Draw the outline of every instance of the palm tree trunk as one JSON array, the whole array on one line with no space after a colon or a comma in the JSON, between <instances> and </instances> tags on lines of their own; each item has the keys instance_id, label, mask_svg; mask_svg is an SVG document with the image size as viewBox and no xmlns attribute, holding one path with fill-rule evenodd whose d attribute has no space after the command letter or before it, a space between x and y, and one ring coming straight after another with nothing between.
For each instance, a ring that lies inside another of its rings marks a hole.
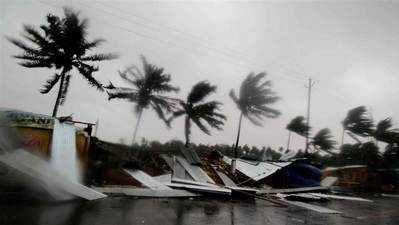
<instances>
[{"instance_id":1,"label":"palm tree trunk","mask_svg":"<svg viewBox=\"0 0 399 225\"><path fill-rule=\"evenodd\" d=\"M52 117L56 117L58 112L58 109L59 107L62 94L63 84L65 77L66 70L64 68L61 73L60 85L59 88L56 100L53 110L52 115Z\"/></svg>"},{"instance_id":2,"label":"palm tree trunk","mask_svg":"<svg viewBox=\"0 0 399 225\"><path fill-rule=\"evenodd\" d=\"M185 147L189 147L190 137L190 120L189 116L186 116L185 121L185 138L186 140Z\"/></svg>"},{"instance_id":3,"label":"palm tree trunk","mask_svg":"<svg viewBox=\"0 0 399 225\"><path fill-rule=\"evenodd\" d=\"M289 131L288 139L287 143L287 147L286 149L288 152L290 145L291 135L291 131Z\"/></svg>"},{"instance_id":4,"label":"palm tree trunk","mask_svg":"<svg viewBox=\"0 0 399 225\"><path fill-rule=\"evenodd\" d=\"M231 169L233 174L235 174L236 166L236 160L238 157L238 147L240 136L241 129L241 125L242 121L243 113L240 114L239 123L237 137L235 146L234 151L234 158L232 160Z\"/></svg>"},{"instance_id":5,"label":"palm tree trunk","mask_svg":"<svg viewBox=\"0 0 399 225\"><path fill-rule=\"evenodd\" d=\"M136 137L139 125L141 120L143 109L140 109L138 117L134 131L133 135L132 144L132 146L135 142Z\"/></svg>"}]
</instances>

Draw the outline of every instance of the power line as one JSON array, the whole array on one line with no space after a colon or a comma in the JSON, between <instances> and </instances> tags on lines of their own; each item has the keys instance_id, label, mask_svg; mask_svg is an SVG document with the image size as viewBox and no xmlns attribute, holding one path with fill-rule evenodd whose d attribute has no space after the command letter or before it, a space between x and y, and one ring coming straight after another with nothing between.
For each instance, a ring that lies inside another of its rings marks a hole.
<instances>
[{"instance_id":1,"label":"power line","mask_svg":"<svg viewBox=\"0 0 399 225\"><path fill-rule=\"evenodd\" d=\"M223 51L216 48L207 47L213 45L209 43L209 38L208 40L199 36L180 30L172 26L167 25L160 23L155 22L152 20L127 11L113 6L107 6L107 5L100 2L97 4L100 4L106 7L109 7L125 13L134 17L147 21L160 27L163 27L169 30L189 37L184 39L189 39L193 40L202 45L206 44L207 46L206 47L219 52ZM261 65L251 60L249 55L232 48L229 48L228 46L224 46L222 47L231 52L228 52L235 55L241 55L241 56L246 58L248 62L249 62L260 67L264 67L264 65ZM291 70L291 72L293 71L297 74L297 71L285 68L287 71ZM144 24L143 26L144 26L148 27L149 26ZM301 79L304 77L302 77L296 76Z\"/></svg>"},{"instance_id":2,"label":"power line","mask_svg":"<svg viewBox=\"0 0 399 225\"><path fill-rule=\"evenodd\" d=\"M100 11L106 14L117 17L123 20L129 21L135 24L146 27L148 29L155 30L152 27L145 24L139 23L128 18L121 16L100 8L91 6L86 4L81 3L79 4L84 5L87 7L95 9ZM235 56L215 48L210 47L205 45L205 49L206 48L212 51L220 54L224 56L225 57L241 61L247 61L249 60L245 60L235 57ZM176 45L175 43L170 41L166 41L162 39L161 40L156 38L151 37L152 41L153 40L160 41L167 44L171 44L175 46L175 47L179 47L183 48L187 50L187 48L180 45ZM265 66L259 64L249 63L253 65L251 66L247 65L248 63L248 62L240 65L235 62L234 64L236 65L253 69L252 66L256 66L257 67L263 68ZM285 76L295 78L299 80L301 80L304 78L294 75L288 75L284 73ZM288 71L285 67L285 70L281 70L286 72ZM147 35L147 38L150 38L150 36ZM138 31L134 33L138 34ZM189 50L191 51L191 49L188 49Z\"/></svg>"}]
</instances>

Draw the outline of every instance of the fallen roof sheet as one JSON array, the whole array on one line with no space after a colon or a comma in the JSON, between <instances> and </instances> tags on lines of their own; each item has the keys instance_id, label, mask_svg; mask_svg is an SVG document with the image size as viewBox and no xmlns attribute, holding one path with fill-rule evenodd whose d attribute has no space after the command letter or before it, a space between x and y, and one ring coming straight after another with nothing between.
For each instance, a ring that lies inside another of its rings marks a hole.
<instances>
[{"instance_id":1,"label":"fallen roof sheet","mask_svg":"<svg viewBox=\"0 0 399 225\"><path fill-rule=\"evenodd\" d=\"M139 188L119 187L95 187L94 189L101 192L111 194L123 194L128 196L147 197L156 197L160 198L167 197L194 197L199 196L201 195L197 193L193 193L185 190L177 190L173 189L167 190L154 190L146 188Z\"/></svg>"},{"instance_id":2,"label":"fallen roof sheet","mask_svg":"<svg viewBox=\"0 0 399 225\"><path fill-rule=\"evenodd\" d=\"M176 161L180 163L184 168L191 176L194 180L199 182L215 184L215 183L199 166L189 164L185 159L179 156L176 156Z\"/></svg>"},{"instance_id":3,"label":"fallen roof sheet","mask_svg":"<svg viewBox=\"0 0 399 225\"><path fill-rule=\"evenodd\" d=\"M266 162L260 162L252 163L239 159L237 159L236 164L236 169L248 177L254 180L254 181L258 181L271 175L280 169L291 164L291 162L272 162L274 163ZM223 161L227 163L227 164L231 164L232 159L226 156L223 156Z\"/></svg>"},{"instance_id":4,"label":"fallen roof sheet","mask_svg":"<svg viewBox=\"0 0 399 225\"><path fill-rule=\"evenodd\" d=\"M191 148L188 148L184 146L180 146L180 150L183 155L188 162L193 165L200 165L202 164L201 160L196 151Z\"/></svg>"},{"instance_id":5,"label":"fallen roof sheet","mask_svg":"<svg viewBox=\"0 0 399 225\"><path fill-rule=\"evenodd\" d=\"M124 171L137 180L145 186L153 190L170 190L172 189L162 183L154 179L150 176L144 172L140 170L132 170L124 169Z\"/></svg>"},{"instance_id":6,"label":"fallen roof sheet","mask_svg":"<svg viewBox=\"0 0 399 225\"><path fill-rule=\"evenodd\" d=\"M231 195L231 190L225 188L206 186L190 185L186 184L171 183L169 183L171 184L166 184L170 187L177 188L181 188L196 192L205 193L217 194L224 195Z\"/></svg>"},{"instance_id":7,"label":"fallen roof sheet","mask_svg":"<svg viewBox=\"0 0 399 225\"><path fill-rule=\"evenodd\" d=\"M346 196L338 195L334 195L318 193L308 193L308 195L310 195L323 198L332 199L343 200L358 201L369 202L373 202L373 201L368 199L357 197Z\"/></svg>"},{"instance_id":8,"label":"fallen roof sheet","mask_svg":"<svg viewBox=\"0 0 399 225\"><path fill-rule=\"evenodd\" d=\"M30 176L32 178L40 181L45 184L44 189L54 196L58 196L58 191L63 191L69 194L83 198L89 200L93 200L103 198L108 196L103 194L69 179L55 171L49 164L49 163L36 156L29 153L22 149L18 149L10 153L0 154L0 162L1 162L10 167Z\"/></svg>"},{"instance_id":9,"label":"fallen roof sheet","mask_svg":"<svg viewBox=\"0 0 399 225\"><path fill-rule=\"evenodd\" d=\"M178 183L192 185L204 186L215 187L220 187L216 185L215 184L199 182L190 180L181 179L173 177L172 180L171 178L172 183Z\"/></svg>"},{"instance_id":10,"label":"fallen roof sheet","mask_svg":"<svg viewBox=\"0 0 399 225\"><path fill-rule=\"evenodd\" d=\"M157 182L166 183L171 183L172 175L173 174L163 174L165 175L161 175L152 177L153 179L159 181Z\"/></svg>"},{"instance_id":11,"label":"fallen roof sheet","mask_svg":"<svg viewBox=\"0 0 399 225\"><path fill-rule=\"evenodd\" d=\"M325 191L329 189L328 187L316 186L318 187L309 187L299 188L281 189L262 189L258 191L258 194L269 194L286 193L295 193L308 192L321 191Z\"/></svg>"},{"instance_id":12,"label":"fallen roof sheet","mask_svg":"<svg viewBox=\"0 0 399 225\"><path fill-rule=\"evenodd\" d=\"M227 175L222 172L216 170L217 175L220 177L225 186L236 187L238 186L227 176Z\"/></svg>"}]
</instances>

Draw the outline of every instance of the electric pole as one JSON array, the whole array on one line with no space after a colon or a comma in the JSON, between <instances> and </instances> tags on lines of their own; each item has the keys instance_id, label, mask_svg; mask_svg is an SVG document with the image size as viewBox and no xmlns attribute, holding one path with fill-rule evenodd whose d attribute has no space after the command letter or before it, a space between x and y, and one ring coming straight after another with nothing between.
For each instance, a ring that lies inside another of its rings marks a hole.
<instances>
[{"instance_id":1,"label":"electric pole","mask_svg":"<svg viewBox=\"0 0 399 225\"><path fill-rule=\"evenodd\" d=\"M308 84L306 87L308 89L308 93L307 110L307 127L309 127L310 121L310 108L311 94L311 90L315 82L310 78L309 77ZM308 154L309 144L309 132L307 132L306 137L306 142L305 153Z\"/></svg>"}]
</instances>

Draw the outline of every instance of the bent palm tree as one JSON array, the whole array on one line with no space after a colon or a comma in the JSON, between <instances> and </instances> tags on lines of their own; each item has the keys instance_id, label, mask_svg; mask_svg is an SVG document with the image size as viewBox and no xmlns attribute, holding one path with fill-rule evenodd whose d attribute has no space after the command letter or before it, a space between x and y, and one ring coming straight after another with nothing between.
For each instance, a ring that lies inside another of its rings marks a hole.
<instances>
[{"instance_id":1,"label":"bent palm tree","mask_svg":"<svg viewBox=\"0 0 399 225\"><path fill-rule=\"evenodd\" d=\"M387 118L382 120L377 123L376 128L373 135L376 140L384 142L388 144L399 143L399 130L394 128L393 127L392 120L391 118Z\"/></svg>"},{"instance_id":2,"label":"bent palm tree","mask_svg":"<svg viewBox=\"0 0 399 225\"><path fill-rule=\"evenodd\" d=\"M262 81L262 80L267 74L263 72L258 74L250 73L244 80L241 84L238 97L232 89L229 95L236 104L238 108L241 112L239 120L238 132L235 147L235 158L237 158L237 152L239 141L241 129L242 118L243 116L247 118L254 124L258 126L262 126L262 118L275 118L281 114L281 112L268 106L273 104L280 99L271 89L272 84L270 80Z\"/></svg>"},{"instance_id":3,"label":"bent palm tree","mask_svg":"<svg viewBox=\"0 0 399 225\"><path fill-rule=\"evenodd\" d=\"M331 135L331 131L327 128L325 128L321 130L312 138L311 144L316 148L334 155L336 153L331 152L330 150L334 148L336 144L336 143L333 139L332 141L333 136Z\"/></svg>"},{"instance_id":4,"label":"bent palm tree","mask_svg":"<svg viewBox=\"0 0 399 225\"><path fill-rule=\"evenodd\" d=\"M180 101L181 108L173 113L173 116L168 120L170 121L178 117L185 115L185 137L186 141L185 146L187 147L189 146L191 130L191 124L192 122L198 126L202 131L208 135L210 135L210 129L203 123L206 122L211 128L215 128L218 130L222 130L222 127L226 118L223 114L219 113L218 112L222 103L215 101L204 102L205 98L216 91L216 86L212 85L206 81L202 81L194 85L192 89L188 95L186 101Z\"/></svg>"},{"instance_id":5,"label":"bent palm tree","mask_svg":"<svg viewBox=\"0 0 399 225\"><path fill-rule=\"evenodd\" d=\"M286 127L286 128L289 132L288 140L287 145L287 150L289 150L290 141L291 137L291 132L293 132L301 136L306 137L306 135L308 135L310 130L310 126L307 125L306 120L303 116L298 116L293 119L290 122Z\"/></svg>"},{"instance_id":6,"label":"bent palm tree","mask_svg":"<svg viewBox=\"0 0 399 225\"><path fill-rule=\"evenodd\" d=\"M40 26L42 32L36 30L33 26L25 25L23 37L29 41L33 45L28 45L18 39L8 38L9 41L24 51L22 54L13 56L24 61L19 63L22 67L32 68L45 67L50 68L54 68L57 72L49 79L40 91L43 95L49 93L58 82L59 84L58 92L52 115L53 117L57 117L58 107L64 103L68 89L71 76L71 69L76 68L83 77L92 86L96 87L99 91L103 91L103 87L100 82L93 77L93 73L99 70L98 66L88 63L91 62L115 59L117 56L114 54L95 54L87 55L87 53L105 41L102 39L96 39L92 41L87 41L87 35L88 19L79 19L79 13L64 7L64 19L51 14L47 15L47 24Z\"/></svg>"},{"instance_id":7,"label":"bent palm tree","mask_svg":"<svg viewBox=\"0 0 399 225\"><path fill-rule=\"evenodd\" d=\"M368 112L365 106L360 106L353 109L349 110L346 117L343 122L343 126L344 130L347 130L354 134L364 137L372 135L374 131L373 132L374 125L373 120L369 117Z\"/></svg>"},{"instance_id":8,"label":"bent palm tree","mask_svg":"<svg viewBox=\"0 0 399 225\"><path fill-rule=\"evenodd\" d=\"M163 94L170 92L178 92L180 88L170 85L171 75L164 73L164 69L148 63L145 57L141 56L143 67L142 72L137 66L132 66L123 71L119 71L120 77L128 83L133 86L133 88L121 87L116 87L111 83L105 87L109 96L109 100L116 98L125 99L131 102L135 103L135 110L138 116L133 135L132 143L134 143L139 125L144 109L151 108L156 112L159 118L163 120L169 128L169 123L166 118L165 114L172 112L178 100L166 96Z\"/></svg>"}]
</instances>

